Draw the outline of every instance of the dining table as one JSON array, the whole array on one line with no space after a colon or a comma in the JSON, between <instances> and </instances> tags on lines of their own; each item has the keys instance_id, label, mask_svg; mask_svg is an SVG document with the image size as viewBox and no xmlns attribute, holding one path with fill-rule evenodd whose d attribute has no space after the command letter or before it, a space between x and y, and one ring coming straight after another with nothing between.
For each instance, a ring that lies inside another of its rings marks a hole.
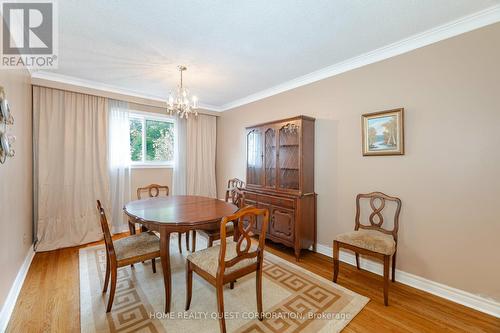
<instances>
[{"instance_id":1,"label":"dining table","mask_svg":"<svg viewBox=\"0 0 500 333\"><path fill-rule=\"evenodd\" d=\"M170 312L172 288L171 283L170 252L170 233L189 232L192 230L212 230L220 228L220 222L223 217L231 215L237 211L237 206L232 203L209 197L186 195L174 195L176 196L156 197L132 201L126 204L123 209L125 214L129 217L130 221L141 224L148 229L159 233L160 241L160 255L164 281L165 297L165 314Z\"/></svg>"}]
</instances>

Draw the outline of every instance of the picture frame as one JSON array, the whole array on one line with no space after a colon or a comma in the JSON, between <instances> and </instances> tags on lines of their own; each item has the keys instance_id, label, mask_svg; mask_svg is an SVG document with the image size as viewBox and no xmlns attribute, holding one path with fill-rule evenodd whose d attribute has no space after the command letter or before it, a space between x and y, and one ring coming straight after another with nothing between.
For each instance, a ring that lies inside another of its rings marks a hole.
<instances>
[{"instance_id":1,"label":"picture frame","mask_svg":"<svg viewBox=\"0 0 500 333\"><path fill-rule=\"evenodd\" d=\"M390 110L364 114L362 116L362 146L363 156L376 156L399 155L404 155L404 108L399 108Z\"/></svg>"}]
</instances>

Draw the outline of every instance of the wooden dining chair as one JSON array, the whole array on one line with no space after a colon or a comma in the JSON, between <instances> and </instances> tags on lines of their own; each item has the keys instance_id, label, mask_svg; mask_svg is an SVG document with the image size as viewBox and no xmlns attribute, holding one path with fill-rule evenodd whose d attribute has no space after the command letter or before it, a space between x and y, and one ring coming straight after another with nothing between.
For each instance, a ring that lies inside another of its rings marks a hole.
<instances>
[{"instance_id":1,"label":"wooden dining chair","mask_svg":"<svg viewBox=\"0 0 500 333\"><path fill-rule=\"evenodd\" d=\"M234 190L236 189L240 190L244 188L245 186L245 182L237 178L233 178L228 180L227 187L225 195L225 201L227 202L231 202L235 195Z\"/></svg>"},{"instance_id":2,"label":"wooden dining chair","mask_svg":"<svg viewBox=\"0 0 500 333\"><path fill-rule=\"evenodd\" d=\"M226 202L231 202L239 208L242 208L244 205L245 197L244 193L240 188L235 187L231 189L229 196L227 193L229 190L226 193ZM220 232L219 228L214 230L198 230L198 234L199 233L206 237L208 242L207 247L212 247L214 241L220 239ZM226 231L226 236L233 236L234 233L233 224L228 224ZM193 230L193 235L191 247L193 252L195 251L196 241L196 235Z\"/></svg>"},{"instance_id":3,"label":"wooden dining chair","mask_svg":"<svg viewBox=\"0 0 500 333\"><path fill-rule=\"evenodd\" d=\"M219 317L220 332L226 333L224 314L223 286L229 282L231 288L235 287L233 281L256 271L256 288L257 308L259 320L263 320L262 293L262 273L265 239L269 218L269 211L265 209L258 209L252 206L247 206L234 214L223 218L221 222L220 231L221 240L220 244L197 252L193 252L187 256L186 271L186 283L187 287L186 300L186 312L191 307L193 271L216 288L217 302ZM251 239L252 234L251 230L255 226L258 216L262 216L262 229L257 246L253 245ZM226 239L226 228L228 223L236 224L239 236L237 242Z\"/></svg>"},{"instance_id":4,"label":"wooden dining chair","mask_svg":"<svg viewBox=\"0 0 500 333\"><path fill-rule=\"evenodd\" d=\"M160 244L159 239L154 233L149 231L130 236L113 241L109 229L105 212L99 200L97 200L97 207L99 212L101 225L104 237L106 252L106 270L104 282L103 293L106 293L110 278L111 280L111 287L106 312L110 312L113 304L117 281L117 269L126 266L145 261L151 259L153 272L156 273L155 258L160 257Z\"/></svg>"},{"instance_id":5,"label":"wooden dining chair","mask_svg":"<svg viewBox=\"0 0 500 333\"><path fill-rule=\"evenodd\" d=\"M158 197L163 192L165 196L169 196L169 187L165 185L151 184L147 186L137 188L137 200L141 200L144 195L148 195L150 198L154 197ZM131 234L135 234L135 225L136 221L129 220L129 229ZM178 233L178 244L179 252L182 253L182 233ZM189 232L186 232L185 239L186 248L189 252ZM141 231L146 231L148 230L145 226L141 226ZM195 231L192 232L195 233Z\"/></svg>"},{"instance_id":6,"label":"wooden dining chair","mask_svg":"<svg viewBox=\"0 0 500 333\"><path fill-rule=\"evenodd\" d=\"M396 255L397 249L397 240L399 224L399 217L402 204L400 199L396 197L392 197L380 192L373 192L366 194L358 194L356 198L356 208L355 227L353 232L349 232L338 235L333 242L333 252L334 270L333 281L337 282L339 267L339 248L345 248L355 252L357 270L360 269L359 262L359 254L371 256L382 260L384 267L384 304L388 306L389 272L389 267L392 256L392 282L395 282ZM386 201L395 202L396 206L393 216L393 226L392 230L386 229L382 227L384 220L382 213L386 205ZM360 223L361 207L360 201L363 199L369 199L370 208L372 210L368 218L370 225Z\"/></svg>"}]
</instances>

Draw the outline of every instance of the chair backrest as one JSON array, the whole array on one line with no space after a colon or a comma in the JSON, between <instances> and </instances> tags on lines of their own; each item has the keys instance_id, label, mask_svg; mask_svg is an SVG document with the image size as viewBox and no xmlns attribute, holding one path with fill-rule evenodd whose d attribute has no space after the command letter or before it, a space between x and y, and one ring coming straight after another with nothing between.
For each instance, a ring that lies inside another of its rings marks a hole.
<instances>
[{"instance_id":1,"label":"chair backrest","mask_svg":"<svg viewBox=\"0 0 500 333\"><path fill-rule=\"evenodd\" d=\"M399 217L402 203L400 199L396 197L392 197L380 192L373 192L366 194L358 194L356 198L356 207L355 230L362 229L370 229L379 231L393 236L396 241L399 225ZM386 201L396 202L396 207L393 218L393 229L391 230L383 227L384 221L384 217L382 213L386 205ZM360 223L361 207L360 201L363 199L369 199L369 203L372 211L368 219L371 225L365 225Z\"/></svg>"},{"instance_id":2,"label":"chair backrest","mask_svg":"<svg viewBox=\"0 0 500 333\"><path fill-rule=\"evenodd\" d=\"M231 202L239 208L241 209L242 208L245 206L245 192L237 188L232 191L232 197Z\"/></svg>"},{"instance_id":3,"label":"chair backrest","mask_svg":"<svg viewBox=\"0 0 500 333\"><path fill-rule=\"evenodd\" d=\"M262 261L267 228L269 220L269 211L266 209L259 209L252 206L248 206L241 209L234 214L233 215L224 217L221 222L220 233L220 241L221 239L219 258L219 264L217 273L217 277L222 277L226 268L230 268L243 260L258 257L258 265L262 265ZM235 232L237 226L238 230L239 238L236 244L236 249L237 255L229 260L225 260L226 249L227 245L226 234L226 223L235 223ZM251 230L256 227L257 217L262 216L261 232L259 238L257 249L252 249L252 240L251 238L252 234Z\"/></svg>"},{"instance_id":4,"label":"chair backrest","mask_svg":"<svg viewBox=\"0 0 500 333\"><path fill-rule=\"evenodd\" d=\"M228 180L228 183L226 191L225 200L228 203L230 198L232 202L234 202L234 195L235 190L241 189L245 187L245 182L237 178L233 178Z\"/></svg>"},{"instance_id":5,"label":"chair backrest","mask_svg":"<svg viewBox=\"0 0 500 333\"><path fill-rule=\"evenodd\" d=\"M145 187L139 187L137 190L137 197L140 201L142 192L147 192L150 198L151 197L158 197L160 193L160 191L165 191L165 195L168 196L169 194L169 187L165 185L151 184Z\"/></svg>"},{"instance_id":6,"label":"chair backrest","mask_svg":"<svg viewBox=\"0 0 500 333\"><path fill-rule=\"evenodd\" d=\"M103 232L106 249L107 254L108 258L112 258L116 260L114 248L112 239L104 209L103 208L101 204L100 200L97 200L97 208L100 216L100 220L101 226Z\"/></svg>"}]
</instances>

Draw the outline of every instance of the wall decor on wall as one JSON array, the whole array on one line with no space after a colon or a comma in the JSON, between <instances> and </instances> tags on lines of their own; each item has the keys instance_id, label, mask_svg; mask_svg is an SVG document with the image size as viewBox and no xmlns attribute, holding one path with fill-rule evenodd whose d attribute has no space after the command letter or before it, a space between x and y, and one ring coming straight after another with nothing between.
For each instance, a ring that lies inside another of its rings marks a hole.
<instances>
[{"instance_id":1,"label":"wall decor on wall","mask_svg":"<svg viewBox=\"0 0 500 333\"><path fill-rule=\"evenodd\" d=\"M7 133L7 125L13 125L14 121L13 117L10 111L10 107L8 102L6 96L4 88L0 86L0 162L1 164L5 163L7 157L12 157L16 154L12 146L15 140L14 136Z\"/></svg>"},{"instance_id":2,"label":"wall decor on wall","mask_svg":"<svg viewBox=\"0 0 500 333\"><path fill-rule=\"evenodd\" d=\"M372 113L364 114L362 116L362 147L364 156L398 155L404 155L404 111L403 107L398 109L395 109Z\"/></svg>"}]
</instances>

